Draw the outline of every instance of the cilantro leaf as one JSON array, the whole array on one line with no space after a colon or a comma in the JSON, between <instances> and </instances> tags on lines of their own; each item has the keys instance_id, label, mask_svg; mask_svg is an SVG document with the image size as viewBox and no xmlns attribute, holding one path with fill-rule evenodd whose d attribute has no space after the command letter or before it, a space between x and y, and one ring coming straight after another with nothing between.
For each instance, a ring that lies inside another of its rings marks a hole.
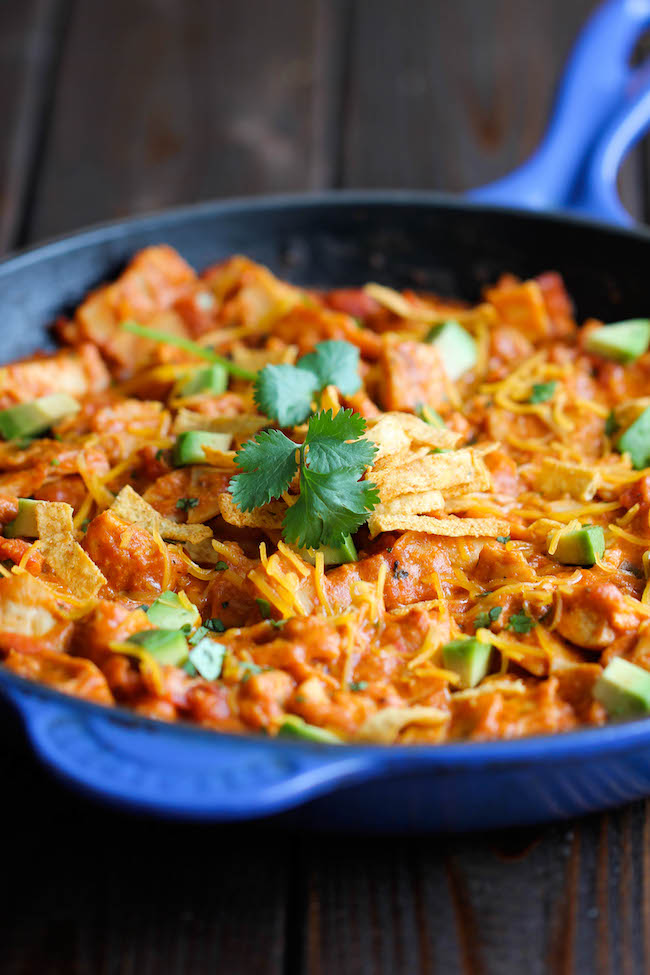
<instances>
[{"instance_id":1,"label":"cilantro leaf","mask_svg":"<svg viewBox=\"0 0 650 975\"><path fill-rule=\"evenodd\" d=\"M344 467L354 468L361 475L367 466L371 466L377 447L371 440L359 439L365 430L366 424L364 418L350 410L341 410L333 417L331 409L311 417L305 443L310 447L307 456L307 464L310 470L325 473Z\"/></svg>"},{"instance_id":2,"label":"cilantro leaf","mask_svg":"<svg viewBox=\"0 0 650 975\"><path fill-rule=\"evenodd\" d=\"M300 368L286 364L268 365L258 373L254 388L254 399L259 410L267 416L278 420L281 426L287 427L302 423L311 412L311 405L314 395L319 388L319 380L315 373L306 368Z\"/></svg>"},{"instance_id":3,"label":"cilantro leaf","mask_svg":"<svg viewBox=\"0 0 650 975\"><path fill-rule=\"evenodd\" d=\"M557 383L556 381L551 381L544 383L537 383L532 386L532 390L529 399L529 403L534 404L545 402L549 400L553 397Z\"/></svg>"},{"instance_id":4,"label":"cilantro leaf","mask_svg":"<svg viewBox=\"0 0 650 975\"><path fill-rule=\"evenodd\" d=\"M350 343L338 340L331 340L318 343L313 352L303 357L298 364L298 368L309 370L317 376L321 389L329 385L334 385L345 395L351 395L357 392L361 385L359 373L359 349Z\"/></svg>"},{"instance_id":5,"label":"cilantro leaf","mask_svg":"<svg viewBox=\"0 0 650 975\"><path fill-rule=\"evenodd\" d=\"M366 521L369 513L379 501L379 494L375 485L369 482L357 480L357 471L352 468L344 468L326 473L314 472L303 465L301 472L301 493L295 504L289 508L283 522L285 537L300 547L317 548L323 544L340 545L345 535L353 533Z\"/></svg>"},{"instance_id":6,"label":"cilantro leaf","mask_svg":"<svg viewBox=\"0 0 650 975\"><path fill-rule=\"evenodd\" d=\"M529 616L526 612L522 612L511 615L507 625L508 628L519 634L527 634L533 629L537 622Z\"/></svg>"},{"instance_id":7,"label":"cilantro leaf","mask_svg":"<svg viewBox=\"0 0 650 975\"><path fill-rule=\"evenodd\" d=\"M502 607L495 606L489 609L491 610L479 613L475 619L474 623L475 629L482 628L488 628L492 623L498 619L502 612Z\"/></svg>"},{"instance_id":8,"label":"cilantro leaf","mask_svg":"<svg viewBox=\"0 0 650 975\"><path fill-rule=\"evenodd\" d=\"M280 497L288 488L297 470L296 453L298 446L277 429L258 433L254 439L245 442L235 456L235 463L244 471L231 479L229 488L232 494L234 502L245 512L266 504L273 498Z\"/></svg>"}]
</instances>

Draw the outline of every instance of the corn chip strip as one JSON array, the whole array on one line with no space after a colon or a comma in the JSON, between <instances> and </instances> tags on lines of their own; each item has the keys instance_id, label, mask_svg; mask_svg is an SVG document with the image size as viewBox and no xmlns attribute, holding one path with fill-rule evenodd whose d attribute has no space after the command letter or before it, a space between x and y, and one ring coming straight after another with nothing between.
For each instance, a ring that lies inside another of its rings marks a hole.
<instances>
[{"instance_id":1,"label":"corn chip strip","mask_svg":"<svg viewBox=\"0 0 650 975\"><path fill-rule=\"evenodd\" d=\"M202 431L251 436L270 424L269 418L256 414L244 414L209 417L186 408L181 408L176 415L173 426L173 433L177 435L184 432L195 431Z\"/></svg>"},{"instance_id":2,"label":"corn chip strip","mask_svg":"<svg viewBox=\"0 0 650 975\"><path fill-rule=\"evenodd\" d=\"M441 518L424 515L389 515L373 512L368 521L368 525L372 538L381 532L408 530L449 537L489 537L508 536L511 527L508 522L495 518L460 518L453 516Z\"/></svg>"},{"instance_id":3,"label":"corn chip strip","mask_svg":"<svg viewBox=\"0 0 650 975\"><path fill-rule=\"evenodd\" d=\"M568 494L574 499L582 501L588 501L592 500L600 484L600 474L593 469L582 465L563 462L550 457L544 457L538 470L535 474L535 486L544 496L555 498Z\"/></svg>"},{"instance_id":4,"label":"corn chip strip","mask_svg":"<svg viewBox=\"0 0 650 975\"><path fill-rule=\"evenodd\" d=\"M411 725L439 725L445 723L449 718L448 712L433 707L414 706L410 707L386 707L366 720L359 730L358 737L360 741L370 741L385 744L393 743L402 730Z\"/></svg>"},{"instance_id":5,"label":"corn chip strip","mask_svg":"<svg viewBox=\"0 0 650 975\"><path fill-rule=\"evenodd\" d=\"M266 505L249 512L242 511L233 501L230 493L223 493L218 496L219 509L224 520L229 524L241 527L255 527L271 531L279 531L282 526L282 522L287 509L286 503L279 501L273 501Z\"/></svg>"},{"instance_id":6,"label":"corn chip strip","mask_svg":"<svg viewBox=\"0 0 650 975\"><path fill-rule=\"evenodd\" d=\"M106 579L92 560L75 539L73 520L73 508L69 504L61 502L39 502L36 506L36 524L40 541L39 550L47 561L55 574L75 596L82 600L89 600L95 597L100 589L106 584Z\"/></svg>"},{"instance_id":7,"label":"corn chip strip","mask_svg":"<svg viewBox=\"0 0 650 975\"><path fill-rule=\"evenodd\" d=\"M404 466L372 472L369 476L378 486L382 502L385 503L403 494L437 490L443 491L451 487L458 488L462 485L462 492L488 490L491 486L490 474L482 458L471 448L465 448L450 453L430 454Z\"/></svg>"},{"instance_id":8,"label":"corn chip strip","mask_svg":"<svg viewBox=\"0 0 650 975\"><path fill-rule=\"evenodd\" d=\"M144 528L152 534L156 531L164 538L172 541L189 542L196 544L212 537L212 531L208 526L200 525L178 524L162 516L131 487L127 484L119 493L111 506L111 510L126 521Z\"/></svg>"}]
</instances>

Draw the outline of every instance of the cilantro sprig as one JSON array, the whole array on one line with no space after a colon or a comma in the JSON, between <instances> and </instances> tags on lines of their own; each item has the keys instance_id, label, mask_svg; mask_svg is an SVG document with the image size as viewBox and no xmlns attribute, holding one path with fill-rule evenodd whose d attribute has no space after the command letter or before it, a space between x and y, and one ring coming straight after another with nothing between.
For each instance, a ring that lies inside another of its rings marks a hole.
<instances>
[{"instance_id":1,"label":"cilantro sprig","mask_svg":"<svg viewBox=\"0 0 650 975\"><path fill-rule=\"evenodd\" d=\"M254 390L255 402L261 413L278 421L281 426L287 427L302 423L312 411L312 403L327 385L334 385L345 395L351 395L359 390L361 383L359 375L359 348L345 341L331 340L318 343L313 352L301 358L295 366L286 364L265 366L257 375Z\"/></svg>"},{"instance_id":2,"label":"cilantro sprig","mask_svg":"<svg viewBox=\"0 0 650 975\"><path fill-rule=\"evenodd\" d=\"M341 410L335 415L330 410L310 416L304 444L295 443L278 430L265 431L243 444L234 459L241 472L231 479L229 489L236 504L244 511L250 511L284 495L298 471L300 476L300 494L286 513L283 523L284 539L301 547L316 548L322 545L340 545L346 535L353 533L366 521L369 514L379 502L378 488L371 482L359 480L367 467L371 466L377 447L369 440L361 439L366 427L365 419L351 410Z\"/></svg>"}]
</instances>

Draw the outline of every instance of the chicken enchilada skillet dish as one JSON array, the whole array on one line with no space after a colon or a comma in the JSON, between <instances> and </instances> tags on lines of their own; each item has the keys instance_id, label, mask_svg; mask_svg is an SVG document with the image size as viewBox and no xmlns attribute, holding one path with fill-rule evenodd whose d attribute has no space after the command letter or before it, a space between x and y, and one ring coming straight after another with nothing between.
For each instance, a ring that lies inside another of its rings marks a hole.
<instances>
[{"instance_id":1,"label":"chicken enchilada skillet dish","mask_svg":"<svg viewBox=\"0 0 650 975\"><path fill-rule=\"evenodd\" d=\"M548 271L526 282L505 273L476 304L376 285L325 292L295 287L238 255L197 275L178 253L162 244L139 252L117 280L98 289L56 327L61 349L0 368L0 659L10 671L96 703L123 705L152 718L191 722L216 730L300 737L321 742L433 743L509 738L560 731L650 714L650 319L577 323L560 274Z\"/></svg>"}]
</instances>

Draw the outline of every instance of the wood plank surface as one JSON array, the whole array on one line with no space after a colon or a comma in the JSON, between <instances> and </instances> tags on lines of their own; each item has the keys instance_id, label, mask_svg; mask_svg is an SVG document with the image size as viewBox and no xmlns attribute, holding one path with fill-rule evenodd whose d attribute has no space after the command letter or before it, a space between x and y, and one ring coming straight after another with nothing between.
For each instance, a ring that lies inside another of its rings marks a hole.
<instances>
[{"instance_id":1,"label":"wood plank surface","mask_svg":"<svg viewBox=\"0 0 650 975\"><path fill-rule=\"evenodd\" d=\"M336 186L399 186L459 190L495 178L525 158L540 138L563 62L593 0L400 0L280 0L276 3L196 0L2 0L0 21L0 250L89 223L212 196ZM642 802L609 814L544 828L470 837L367 838L301 834L268 828L155 823L98 807L72 795L38 768L12 714L0 707L3 855L0 900L0 972L15 975L397 975L441 972L468 975L645 975L650 969L650 804ZM640 214L647 196L640 153L626 167L621 184L629 206Z\"/></svg>"}]
</instances>

